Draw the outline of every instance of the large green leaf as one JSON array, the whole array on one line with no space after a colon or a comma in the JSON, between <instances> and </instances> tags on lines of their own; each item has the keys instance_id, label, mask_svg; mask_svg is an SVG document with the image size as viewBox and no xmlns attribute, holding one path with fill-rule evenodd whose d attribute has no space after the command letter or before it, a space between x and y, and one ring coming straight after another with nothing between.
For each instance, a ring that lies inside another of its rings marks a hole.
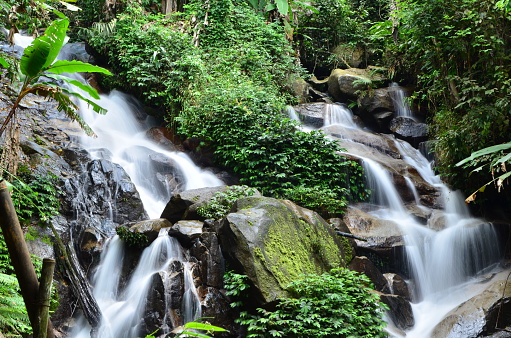
<instances>
[{"instance_id":1,"label":"large green leaf","mask_svg":"<svg viewBox=\"0 0 511 338\"><path fill-rule=\"evenodd\" d=\"M289 4L287 0L275 0L276 5L279 12L281 14L285 16L287 15L289 7Z\"/></svg>"},{"instance_id":2,"label":"large green leaf","mask_svg":"<svg viewBox=\"0 0 511 338\"><path fill-rule=\"evenodd\" d=\"M82 95L80 93L74 92L65 88L59 87L60 90L64 93L74 96L90 105L94 111L98 113L103 115L107 113L107 109L104 108L98 105L98 104L91 100L86 98ZM49 84L45 83L46 84L48 85Z\"/></svg>"},{"instance_id":3,"label":"large green leaf","mask_svg":"<svg viewBox=\"0 0 511 338\"><path fill-rule=\"evenodd\" d=\"M96 89L95 89L89 85L83 83L77 80L70 78L69 77L55 74L45 74L45 76L58 80L62 80L77 87L86 92L93 98L96 99L100 99L100 97Z\"/></svg>"},{"instance_id":4,"label":"large green leaf","mask_svg":"<svg viewBox=\"0 0 511 338\"><path fill-rule=\"evenodd\" d=\"M76 60L70 61L63 60L59 60L50 67L44 70L56 74L66 73L87 72L96 72L103 73L108 75L112 75L112 73L106 69L98 66L96 66Z\"/></svg>"},{"instance_id":5,"label":"large green leaf","mask_svg":"<svg viewBox=\"0 0 511 338\"><path fill-rule=\"evenodd\" d=\"M481 156L492 154L503 150L510 149L511 147L511 142L506 143L492 146L485 148L482 149L472 153L470 156L461 161L456 164L456 166L460 166Z\"/></svg>"},{"instance_id":6,"label":"large green leaf","mask_svg":"<svg viewBox=\"0 0 511 338\"><path fill-rule=\"evenodd\" d=\"M8 62L4 59L5 58L0 57L0 65L5 68L8 68L9 66Z\"/></svg>"},{"instance_id":7,"label":"large green leaf","mask_svg":"<svg viewBox=\"0 0 511 338\"><path fill-rule=\"evenodd\" d=\"M190 329L195 329L209 331L227 331L226 329L216 326L209 324L197 322L189 322L185 324L184 327Z\"/></svg>"},{"instance_id":8,"label":"large green leaf","mask_svg":"<svg viewBox=\"0 0 511 338\"><path fill-rule=\"evenodd\" d=\"M35 39L25 50L20 62L20 69L23 74L30 78L37 76L45 68L52 64L63 46L66 35L67 28L69 24L69 20L60 19L52 22L45 32L45 34Z\"/></svg>"}]
</instances>

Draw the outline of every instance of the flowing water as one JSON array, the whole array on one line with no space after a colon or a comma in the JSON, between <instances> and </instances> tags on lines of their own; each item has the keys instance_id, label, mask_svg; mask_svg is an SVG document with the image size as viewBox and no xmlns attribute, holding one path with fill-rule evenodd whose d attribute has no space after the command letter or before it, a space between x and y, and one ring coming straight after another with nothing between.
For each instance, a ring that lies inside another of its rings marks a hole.
<instances>
[{"instance_id":1,"label":"flowing water","mask_svg":"<svg viewBox=\"0 0 511 338\"><path fill-rule=\"evenodd\" d=\"M146 132L151 126L150 119L140 120L137 116L144 115L129 96L115 90L107 95L102 95L98 103L109 111L106 115L97 114L84 102L80 102L80 114L97 135L95 138L84 135L81 139L81 143L94 157L105 158L121 165L135 184L150 218L158 218L169 199L172 192L169 179L179 176L182 180L180 190L186 190L205 187L219 186L223 184L215 175L196 166L193 162L185 153L173 151L164 148L147 138ZM178 170L172 175L164 175L158 174L158 165L169 163Z\"/></svg>"},{"instance_id":2,"label":"flowing water","mask_svg":"<svg viewBox=\"0 0 511 338\"><path fill-rule=\"evenodd\" d=\"M389 93L391 97L397 117L398 116L413 118L413 114L408 101L406 97L404 89L394 82L389 85Z\"/></svg>"},{"instance_id":3,"label":"flowing water","mask_svg":"<svg viewBox=\"0 0 511 338\"><path fill-rule=\"evenodd\" d=\"M153 286L153 277L162 278L163 282L169 280L169 266L175 261L182 263L185 259L181 246L175 238L169 237L166 230L162 229L157 239L148 247L144 250L136 268L124 287L121 275L121 269L124 257L124 245L118 236L114 236L109 242L101 257L101 263L94 275L92 283L94 288L94 296L103 314L103 319L100 326L97 330L97 336L101 338L131 338L140 336L140 321L145 315L147 297ZM188 322L199 318L201 314L200 303L193 282L189 265L186 262L183 266L184 280L184 293L182 306L183 322ZM82 321L72 336L76 338L83 338L90 337L90 327ZM171 304L170 292L166 292L166 305ZM173 327L183 323L171 323ZM165 317L164 322L173 321ZM162 332L166 334L171 327L167 325L167 332ZM169 312L167 307L165 313Z\"/></svg>"},{"instance_id":4,"label":"flowing water","mask_svg":"<svg viewBox=\"0 0 511 338\"><path fill-rule=\"evenodd\" d=\"M350 153L350 155L359 157L366 173L368 187L372 191L370 214L381 219L392 221L399 226L404 235L406 258L410 273L410 284L412 288L414 301L412 307L416 325L406 333L406 337L414 337L425 338L429 337L436 324L451 310L474 295L477 290L472 286L481 275L495 267L501 258L497 235L492 225L482 220L472 217L460 193L448 189L434 172L430 162L416 149L404 141L394 140L396 148L405 162L416 169L420 176L428 183L439 190L443 199L444 209L440 211L445 222L444 228L438 231L432 229L433 225L419 223L406 208L396 188L390 172L381 164L363 154ZM423 210L427 209L420 202L418 193L411 179L405 176L405 182L413 194L416 205ZM406 106L403 102L397 106L406 107L397 112L402 116L409 116ZM329 117L330 111L325 111L325 125L331 124L333 119ZM337 123L356 129L356 124L344 121ZM342 119L349 119L350 115L342 113ZM402 332L390 332L395 336L402 336ZM403 101L404 95L395 100ZM350 152L349 141L346 146Z\"/></svg>"},{"instance_id":5,"label":"flowing water","mask_svg":"<svg viewBox=\"0 0 511 338\"><path fill-rule=\"evenodd\" d=\"M350 128L357 128L357 126L353 119L353 113L348 107L343 104L325 104L323 109L324 121L324 126L335 125L341 125Z\"/></svg>"},{"instance_id":6,"label":"flowing water","mask_svg":"<svg viewBox=\"0 0 511 338\"><path fill-rule=\"evenodd\" d=\"M96 137L82 136L80 140L81 145L95 158L106 159L122 166L135 185L150 218L159 218L172 193L177 192L169 180L179 178L178 191L224 185L213 173L200 169L185 153L169 150L148 139L146 135L147 130L154 125L130 96L114 90L107 95L102 95L97 103L109 111L104 115L97 114L83 101L78 102L80 108L79 112L85 122L94 130ZM129 279L125 287L120 267L124 258L124 246L117 236L112 239L102 254L100 263L92 281L94 294L103 315L100 327L97 330L97 338L126 338L139 337L141 322L145 315L147 295L151 290L155 274L161 276L167 288L169 266L174 260L182 264L184 290L182 301L181 317L168 318L169 305L172 301L168 292L164 300L166 312L163 320L167 332L174 327L199 318L201 314L201 306L193 281L190 263L186 262L183 250L175 238L170 237L164 228L157 239L144 250L136 268L128 277ZM82 317L72 337L90 337L90 328ZM74 77L84 82L81 76ZM167 171L161 174L162 167Z\"/></svg>"},{"instance_id":7,"label":"flowing water","mask_svg":"<svg viewBox=\"0 0 511 338\"><path fill-rule=\"evenodd\" d=\"M449 310L470 297L467 287L473 282L475 276L491 268L500 258L496 235L492 225L471 217L459 193L449 191L434 174L428 161L416 150L404 142L397 141L396 145L405 161L416 168L424 180L441 190L445 206L444 212L445 228L439 232L416 222L407 211L386 169L380 164L370 159L363 159L373 197L372 203L379 207L372 213L378 217L395 221L405 234L406 254L410 268L415 301L413 308L416 324L414 328L407 333L407 337L429 337L431 331ZM137 106L121 92L114 91L108 95L103 95L98 103L110 111L104 117L95 113L83 104L80 113L97 134L97 138L82 137L81 143L95 156L111 160L122 165L135 183L150 217L158 217L169 197L168 182L154 174L155 170L151 158L162 156L174 164L182 178L182 190L223 184L215 176L196 167L185 154L164 149L146 138L145 131L150 125L149 121L134 117L139 113ZM163 232L144 252L137 267L124 286L121 276L120 265L125 256L123 243L116 237L111 239L101 257L101 263L93 276L94 293L105 317L98 332L99 337L137 337L140 319L144 315L145 301L154 274L165 274L173 260L183 262L186 288L184 295L183 313L186 321L196 319L200 314L200 307L187 262L183 260L184 255L178 243ZM357 128L351 117L337 105L327 105L325 124L340 124L352 128ZM394 90L398 95L394 99L398 116L412 116L401 90ZM77 337L90 337L88 328L85 323L73 336Z\"/></svg>"}]
</instances>

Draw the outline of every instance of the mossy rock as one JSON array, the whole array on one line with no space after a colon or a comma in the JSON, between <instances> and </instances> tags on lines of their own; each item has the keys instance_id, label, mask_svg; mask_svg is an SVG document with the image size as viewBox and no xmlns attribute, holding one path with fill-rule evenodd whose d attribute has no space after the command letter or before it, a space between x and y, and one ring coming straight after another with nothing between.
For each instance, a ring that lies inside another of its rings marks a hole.
<instances>
[{"instance_id":1,"label":"mossy rock","mask_svg":"<svg viewBox=\"0 0 511 338\"><path fill-rule=\"evenodd\" d=\"M264 197L246 197L238 200L233 207L233 211L223 219L220 231L221 245L227 260L239 272L247 275L257 290L260 305L274 301L278 298L289 296L284 288L291 282L298 279L304 274L320 274L326 272L335 267L345 266L343 244L332 228L316 213L298 206L289 201L285 201Z\"/></svg>"}]
</instances>

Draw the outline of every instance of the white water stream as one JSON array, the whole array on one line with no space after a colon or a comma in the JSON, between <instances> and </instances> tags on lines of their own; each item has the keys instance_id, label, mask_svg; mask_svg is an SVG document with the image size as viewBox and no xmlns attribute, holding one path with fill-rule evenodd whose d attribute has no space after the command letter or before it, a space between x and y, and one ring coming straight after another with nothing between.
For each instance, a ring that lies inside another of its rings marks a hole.
<instances>
[{"instance_id":1,"label":"white water stream","mask_svg":"<svg viewBox=\"0 0 511 338\"><path fill-rule=\"evenodd\" d=\"M389 93L391 97L394 107L397 116L401 116L405 117L414 118L410 105L406 97L404 89L396 83L394 82L389 85Z\"/></svg>"},{"instance_id":2,"label":"white water stream","mask_svg":"<svg viewBox=\"0 0 511 338\"><path fill-rule=\"evenodd\" d=\"M441 191L444 207L441 211L444 219L445 226L443 230L435 231L428 225L419 224L406 208L396 188L389 172L379 163L360 154L349 154L361 158L365 169L368 186L372 193L371 203L378 207L369 213L379 218L392 221L399 226L404 235L406 257L412 277L410 283L412 287L414 300L412 306L416 326L405 333L389 329L391 335L398 337L430 338L433 330L449 311L476 294L478 290L474 285L478 276L493 269L501 259L501 253L499 249L497 235L492 225L471 216L460 193L448 189L434 172L429 161L416 149L406 142L396 139L395 144L404 161L415 168L424 180ZM325 126L335 123L351 128L357 128L356 124L349 120L351 115L336 109L336 105L327 105L325 117ZM398 115L411 117L402 90L395 100L399 108ZM418 193L410 178L404 177L413 194L418 207L425 209L420 203Z\"/></svg>"}]
</instances>

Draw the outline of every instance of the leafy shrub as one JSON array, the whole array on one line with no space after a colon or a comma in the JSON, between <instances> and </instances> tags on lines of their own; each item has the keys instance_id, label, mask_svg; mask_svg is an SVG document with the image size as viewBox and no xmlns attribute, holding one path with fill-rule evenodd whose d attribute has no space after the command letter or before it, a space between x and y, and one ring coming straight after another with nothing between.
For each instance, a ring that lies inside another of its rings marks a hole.
<instances>
[{"instance_id":1,"label":"leafy shrub","mask_svg":"<svg viewBox=\"0 0 511 338\"><path fill-rule=\"evenodd\" d=\"M249 315L245 312L240 317L239 323L247 326L248 337L386 337L384 330L385 324L382 318L387 307L379 301L379 296L373 292L369 279L365 276L349 270L342 268L320 275L306 275L301 279L290 283L287 290L291 293L292 298L279 299L276 310L257 309L259 315ZM227 294L233 296L239 300L248 287L246 276L230 273L225 278ZM243 303L238 302L230 306L239 306Z\"/></svg>"},{"instance_id":2,"label":"leafy shrub","mask_svg":"<svg viewBox=\"0 0 511 338\"><path fill-rule=\"evenodd\" d=\"M230 210L234 202L238 199L242 197L252 196L256 191L255 189L247 186L230 186L226 191L222 192L217 192L215 196L206 204L202 206L197 209L197 213L201 216L207 218L217 219L221 218L227 214Z\"/></svg>"},{"instance_id":3,"label":"leafy shrub","mask_svg":"<svg viewBox=\"0 0 511 338\"><path fill-rule=\"evenodd\" d=\"M134 248L143 248L147 246L148 244L148 238L145 234L132 231L127 228L123 226L120 226L116 228L116 230L117 235L119 235L120 239L124 241L125 242L127 246Z\"/></svg>"},{"instance_id":4,"label":"leafy shrub","mask_svg":"<svg viewBox=\"0 0 511 338\"><path fill-rule=\"evenodd\" d=\"M31 332L31 329L29 319L23 299L19 293L19 287L16 277L9 275L0 273L0 332L1 332L8 337L21 337L23 332L26 334Z\"/></svg>"},{"instance_id":5,"label":"leafy shrub","mask_svg":"<svg viewBox=\"0 0 511 338\"><path fill-rule=\"evenodd\" d=\"M430 111L432 116L431 135L438 140L435 148L438 161L438 168L444 179L453 186L471 192L477 189L488 180L476 173L467 181L468 172L460 170L455 164L470 155L472 151L492 145L509 141L511 110L511 79L509 75L510 66L508 48L511 43L510 37L507 33L511 27L508 13L495 5L496 1L457 0L449 2L449 7L438 1L426 1L420 2L407 0L400 2L396 15L400 21L398 48L394 50L395 61L392 66L402 73L413 74L418 89L414 95L422 106Z\"/></svg>"},{"instance_id":6,"label":"leafy shrub","mask_svg":"<svg viewBox=\"0 0 511 338\"><path fill-rule=\"evenodd\" d=\"M324 195L322 203L332 212L339 212L349 200L360 200L366 198L367 192L363 186L362 169L356 163L336 154L342 149L319 132L306 133L296 130L295 125L281 113L285 105L295 101L287 90L288 80L302 71L295 63L291 46L282 33L282 28L265 22L264 18L256 14L244 0L219 0L206 5L199 1L189 2L187 13L166 17L144 13L136 4L131 4L127 11L119 16L113 35L106 37L100 34L94 35L90 42L99 52L107 57L111 66L117 71L122 84L144 97L147 103L163 107L166 111L165 116L170 126L186 137L196 137L202 140L202 146L210 146L214 152L216 162L240 175L241 183L257 188L266 195L285 199L297 185L316 190L316 196ZM193 28L187 20L192 17L195 23ZM308 205L313 205L310 197Z\"/></svg>"},{"instance_id":7,"label":"leafy shrub","mask_svg":"<svg viewBox=\"0 0 511 338\"><path fill-rule=\"evenodd\" d=\"M60 202L58 197L59 193L56 187L57 177L52 175L37 175L27 174L21 177L12 181L13 189L12 198L20 223L27 225L34 224L43 225L53 216L59 214Z\"/></svg>"}]
</instances>

